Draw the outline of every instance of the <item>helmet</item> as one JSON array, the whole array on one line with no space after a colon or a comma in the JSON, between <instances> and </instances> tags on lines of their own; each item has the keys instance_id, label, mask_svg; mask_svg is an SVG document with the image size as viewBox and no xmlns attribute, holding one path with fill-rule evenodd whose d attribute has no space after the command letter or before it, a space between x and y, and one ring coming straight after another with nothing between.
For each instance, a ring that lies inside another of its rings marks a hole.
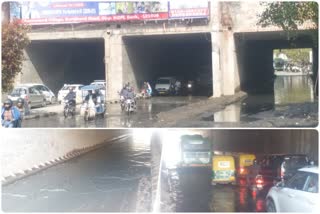
<instances>
[{"instance_id":1,"label":"helmet","mask_svg":"<svg viewBox=\"0 0 320 214\"><path fill-rule=\"evenodd\" d=\"M17 103L25 104L24 103L24 99L23 98L19 98L17 101Z\"/></svg>"},{"instance_id":2,"label":"helmet","mask_svg":"<svg viewBox=\"0 0 320 214\"><path fill-rule=\"evenodd\" d=\"M9 108L12 107L13 103L11 99L8 99L4 101L4 106L9 105L9 106L5 108Z\"/></svg>"}]
</instances>

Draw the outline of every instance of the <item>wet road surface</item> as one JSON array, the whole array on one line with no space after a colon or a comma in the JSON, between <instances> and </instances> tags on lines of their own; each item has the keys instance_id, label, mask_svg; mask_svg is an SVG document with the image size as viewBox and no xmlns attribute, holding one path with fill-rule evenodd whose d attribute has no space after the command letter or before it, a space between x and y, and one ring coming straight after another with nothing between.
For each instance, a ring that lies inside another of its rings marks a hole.
<instances>
[{"instance_id":1,"label":"wet road surface","mask_svg":"<svg viewBox=\"0 0 320 214\"><path fill-rule=\"evenodd\" d=\"M96 150L83 155L79 157L47 169L36 174L17 181L2 188L2 209L6 212L94 212L98 211L103 212L119 212L136 211L137 195L137 189L139 181L142 177L150 175L150 145L146 141L132 137L128 137L114 142Z\"/></svg>"},{"instance_id":2,"label":"wet road surface","mask_svg":"<svg viewBox=\"0 0 320 214\"><path fill-rule=\"evenodd\" d=\"M215 186L211 186L211 170L203 168L186 168L184 169L172 170L164 176L169 184L164 184L162 188L171 194L171 201L165 200L163 208L165 210L167 206L173 206L174 203L176 213L177 212L265 212L265 201L264 203L265 194L255 195L248 191L246 187L227 184L218 184ZM167 194L163 192L163 199Z\"/></svg>"},{"instance_id":3,"label":"wet road surface","mask_svg":"<svg viewBox=\"0 0 320 214\"><path fill-rule=\"evenodd\" d=\"M317 112L318 107L315 104L314 92L311 77L304 75L299 76L277 76L274 83L274 94L256 95L250 95L240 102L232 104L220 111L216 112L204 112L191 120L190 119L177 122L176 127L228 127L241 126L241 124L247 124L252 123L259 126L259 122L267 118L271 120L278 119L277 116L282 117L281 119L287 119L297 118L308 119L308 113L314 113L310 108Z\"/></svg>"},{"instance_id":4,"label":"wet road surface","mask_svg":"<svg viewBox=\"0 0 320 214\"><path fill-rule=\"evenodd\" d=\"M113 104L107 105L107 110L108 114L104 118L100 117L95 120L91 121L86 121L78 114L73 118L69 118L65 119L62 114L62 105L61 108L61 114L55 115L57 116L44 117L37 119L32 119L23 121L22 127L90 127L135 127L153 127L153 125L157 120L156 116L159 112L171 110L171 109L185 105L202 100L207 99L207 97L183 96L178 97L152 97L152 99L140 100L137 101L137 111L133 114L129 116L124 112L121 113L120 104Z\"/></svg>"}]
</instances>

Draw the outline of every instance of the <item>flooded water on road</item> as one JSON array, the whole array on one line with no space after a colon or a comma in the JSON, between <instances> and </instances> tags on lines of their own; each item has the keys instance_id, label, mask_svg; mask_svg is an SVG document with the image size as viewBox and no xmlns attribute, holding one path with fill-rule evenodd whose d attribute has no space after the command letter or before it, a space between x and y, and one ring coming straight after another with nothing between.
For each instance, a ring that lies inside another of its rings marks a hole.
<instances>
[{"instance_id":1,"label":"flooded water on road","mask_svg":"<svg viewBox=\"0 0 320 214\"><path fill-rule=\"evenodd\" d=\"M152 127L156 120L156 115L161 112L167 111L193 102L206 99L206 97L198 97L188 96L186 97L153 97L152 99L142 100L137 100L137 111L134 113L128 116L125 112L121 112L120 104L113 104L107 105L107 110L108 114L104 117L99 117L95 120L90 121L86 121L78 114L73 118L64 119L62 109L60 115L45 117L37 119L25 120L22 125L24 127L82 127L86 128L105 127L123 127L127 128L134 127Z\"/></svg>"},{"instance_id":2,"label":"flooded water on road","mask_svg":"<svg viewBox=\"0 0 320 214\"><path fill-rule=\"evenodd\" d=\"M265 212L265 204L264 200L265 196L261 195L253 195L248 191L246 187L234 186L230 184L218 184L215 186L211 186L211 170L206 168L185 168L183 169L171 170L169 174L163 177L167 178L170 187L168 188L173 199L170 203L174 203L176 212ZM164 205L164 210L166 205Z\"/></svg>"},{"instance_id":3,"label":"flooded water on road","mask_svg":"<svg viewBox=\"0 0 320 214\"><path fill-rule=\"evenodd\" d=\"M247 122L251 120L247 116L253 115L261 112L274 110L282 106L290 104L294 104L307 103L314 102L314 97L313 84L310 76L304 75L298 76L277 76L274 82L274 94L250 95L242 101L228 106L224 109L222 111L216 112L209 118L203 118L204 121L225 122L238 122L242 121Z\"/></svg>"},{"instance_id":4,"label":"flooded water on road","mask_svg":"<svg viewBox=\"0 0 320 214\"><path fill-rule=\"evenodd\" d=\"M143 177L150 176L150 139L140 138L133 136L112 143L74 159L52 167L8 185L2 188L2 209L6 212L107 212L133 212L136 210L137 196L137 191L139 180Z\"/></svg>"}]
</instances>

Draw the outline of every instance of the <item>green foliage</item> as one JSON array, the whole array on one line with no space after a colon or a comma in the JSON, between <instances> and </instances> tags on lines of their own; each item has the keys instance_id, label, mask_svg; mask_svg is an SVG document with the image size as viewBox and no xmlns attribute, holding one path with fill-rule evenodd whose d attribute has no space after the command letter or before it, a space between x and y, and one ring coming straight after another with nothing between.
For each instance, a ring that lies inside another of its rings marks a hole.
<instances>
[{"instance_id":1,"label":"green foliage","mask_svg":"<svg viewBox=\"0 0 320 214\"><path fill-rule=\"evenodd\" d=\"M293 61L296 62L308 62L310 61L309 54L312 49L308 48L303 48L301 49L282 49L281 52L285 54L288 58L288 59ZM274 54L279 55L280 51L279 49L275 50L274 49Z\"/></svg>"},{"instance_id":2,"label":"green foliage","mask_svg":"<svg viewBox=\"0 0 320 214\"><path fill-rule=\"evenodd\" d=\"M275 25L282 28L282 29L287 31L292 30L298 30L298 26L302 24L307 21L310 21L315 25L311 28L318 29L318 6L317 2L282 2L278 2L262 3L266 8L260 17L258 24L264 27L272 25Z\"/></svg>"},{"instance_id":3,"label":"green foliage","mask_svg":"<svg viewBox=\"0 0 320 214\"><path fill-rule=\"evenodd\" d=\"M308 22L308 26L312 31L311 35L316 47L318 40L318 3L309 1L291 2L286 2L279 1L275 2L268 2L260 3L266 8L262 13L259 18L258 25L265 27L273 25L277 26L281 28L288 33L288 37L294 38L295 33L298 29L298 26Z\"/></svg>"},{"instance_id":4,"label":"green foliage","mask_svg":"<svg viewBox=\"0 0 320 214\"><path fill-rule=\"evenodd\" d=\"M6 92L12 89L15 78L17 74L21 72L22 68L23 58L24 60L23 50L30 42L27 36L27 32L30 30L29 26L24 25L20 24L16 19L10 23L3 23L2 26L2 91Z\"/></svg>"}]
</instances>

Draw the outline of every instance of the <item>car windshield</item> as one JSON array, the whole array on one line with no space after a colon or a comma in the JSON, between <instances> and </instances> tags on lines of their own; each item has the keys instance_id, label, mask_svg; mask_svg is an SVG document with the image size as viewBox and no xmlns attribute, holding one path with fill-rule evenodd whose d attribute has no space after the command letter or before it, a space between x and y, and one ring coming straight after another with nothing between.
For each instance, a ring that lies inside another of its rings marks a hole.
<instances>
[{"instance_id":1,"label":"car windshield","mask_svg":"<svg viewBox=\"0 0 320 214\"><path fill-rule=\"evenodd\" d=\"M25 94L26 94L26 89L22 88L17 88L13 89L13 90L11 94L13 96L19 96Z\"/></svg>"},{"instance_id":2,"label":"car windshield","mask_svg":"<svg viewBox=\"0 0 320 214\"><path fill-rule=\"evenodd\" d=\"M159 79L158 81L157 79L157 84L168 84L171 82L167 79Z\"/></svg>"}]
</instances>

